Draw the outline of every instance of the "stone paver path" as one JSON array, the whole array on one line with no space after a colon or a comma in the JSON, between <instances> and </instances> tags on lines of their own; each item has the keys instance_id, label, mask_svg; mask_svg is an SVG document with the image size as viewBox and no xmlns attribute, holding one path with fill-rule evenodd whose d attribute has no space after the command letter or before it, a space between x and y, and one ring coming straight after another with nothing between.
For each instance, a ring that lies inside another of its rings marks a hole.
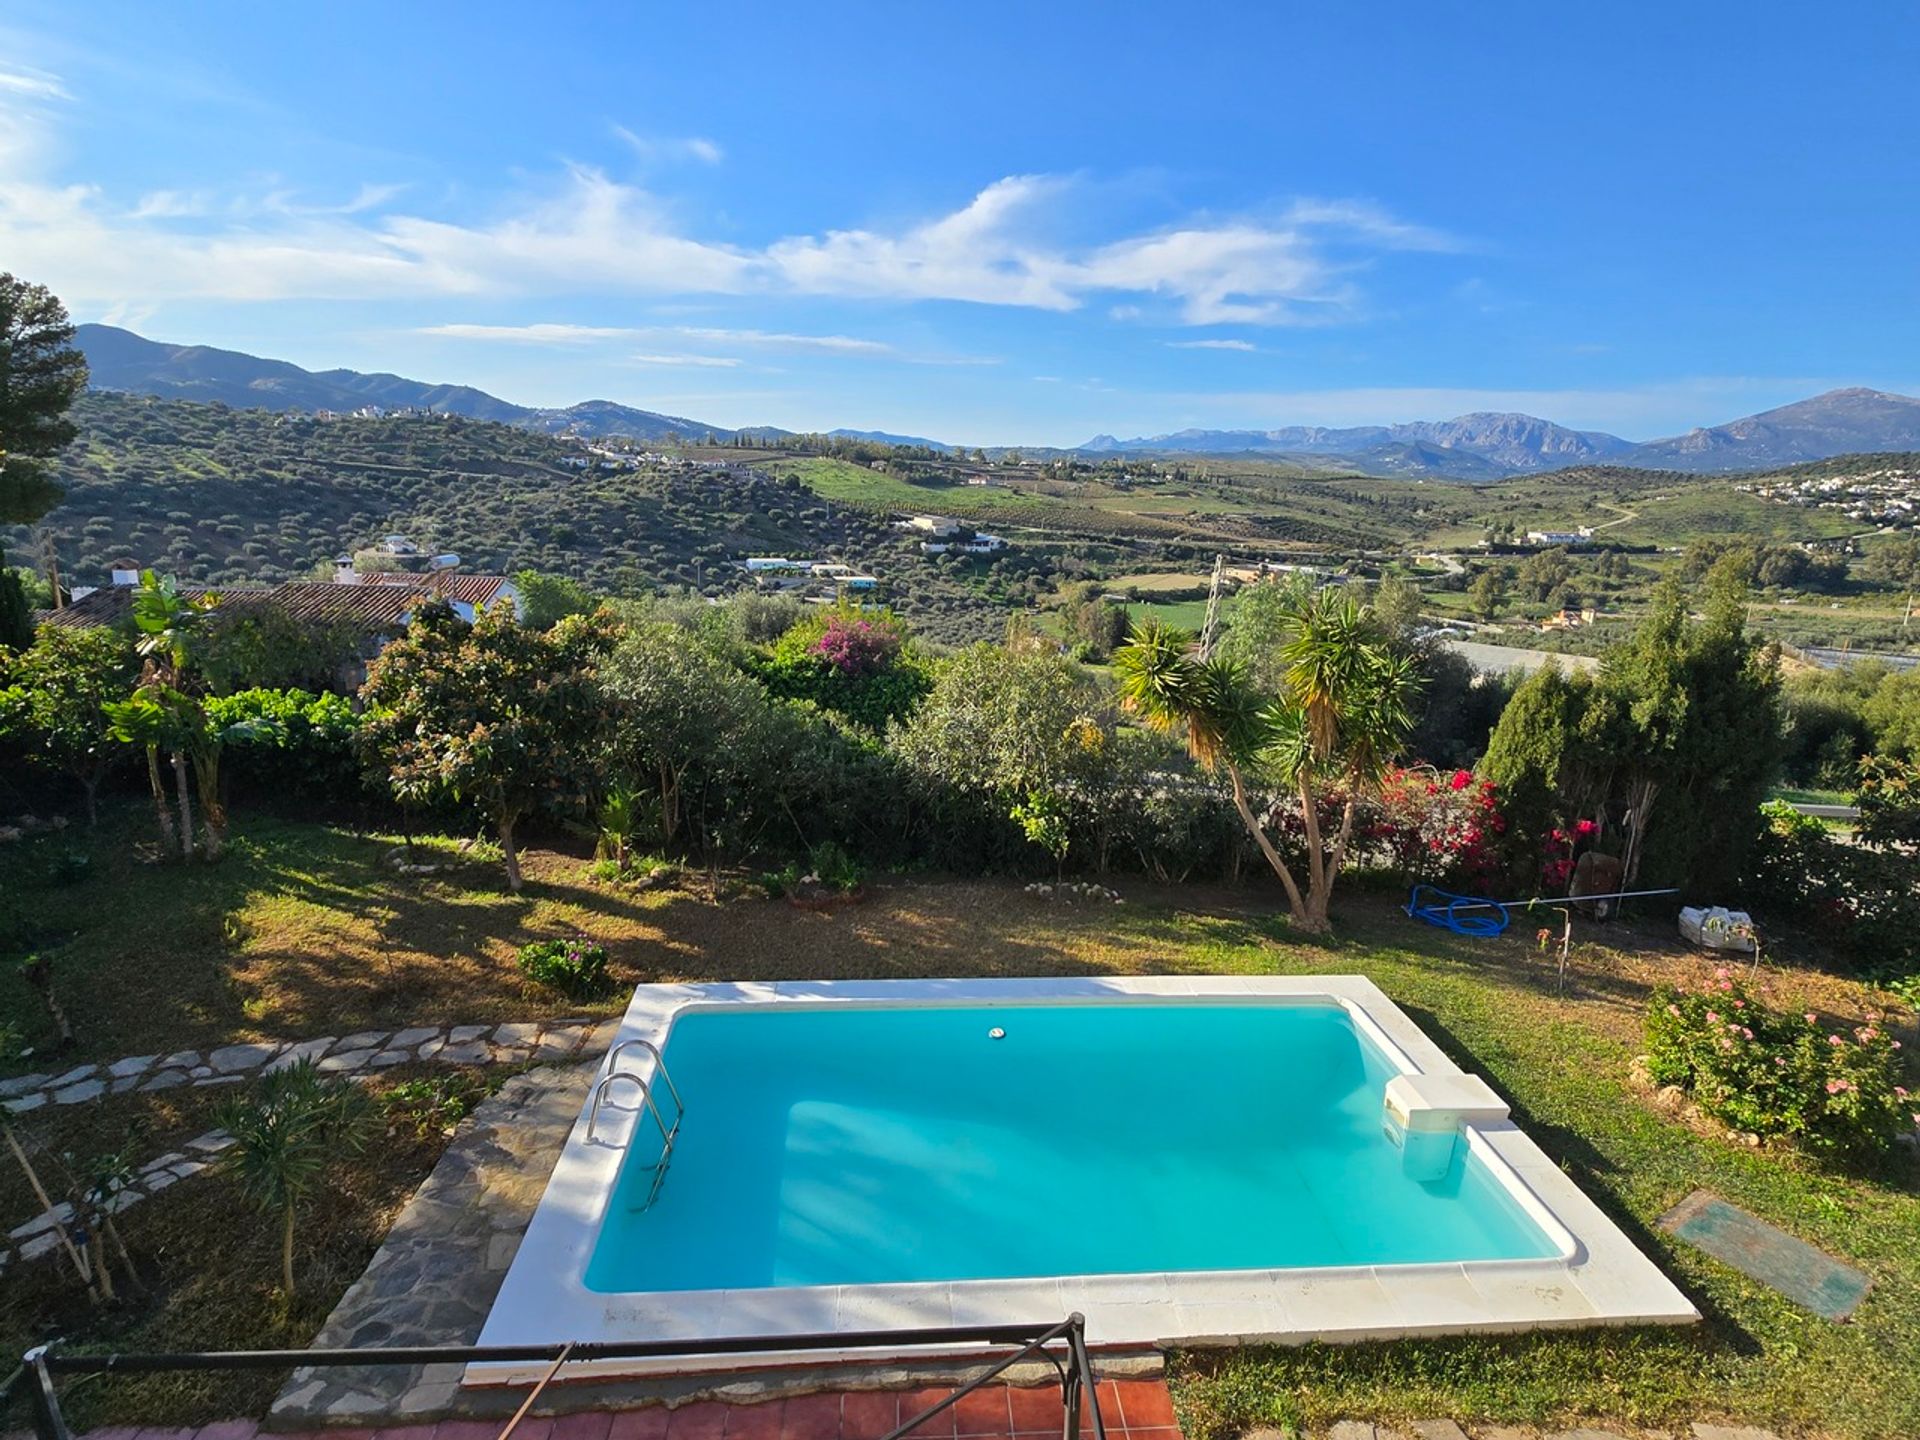
<instances>
[{"instance_id":1,"label":"stone paver path","mask_svg":"<svg viewBox=\"0 0 1920 1440\"><path fill-rule=\"evenodd\" d=\"M566 1019L486 1025L424 1026L392 1030L370 1030L343 1037L325 1036L299 1042L248 1042L214 1048L126 1057L112 1062L74 1066L63 1071L22 1075L0 1081L0 1108L19 1115L47 1105L70 1105L125 1092L240 1083L251 1075L310 1059L328 1073L361 1074L411 1062L462 1064L513 1063L567 1059L587 1048L603 1032L609 1039L618 1022Z\"/></svg>"},{"instance_id":2,"label":"stone paver path","mask_svg":"<svg viewBox=\"0 0 1920 1440\"><path fill-rule=\"evenodd\" d=\"M187 1142L181 1150L170 1151L148 1162L135 1173L131 1184L115 1192L109 1208L117 1215L176 1183L205 1171L232 1143L232 1137L220 1130L212 1130ZM0 1240L0 1274L4 1274L10 1266L55 1253L60 1244L60 1230L74 1220L71 1204L62 1201L7 1232Z\"/></svg>"},{"instance_id":3,"label":"stone paver path","mask_svg":"<svg viewBox=\"0 0 1920 1440\"><path fill-rule=\"evenodd\" d=\"M23 1076L0 1084L16 1091L5 1107L18 1113L49 1103L70 1104L105 1093L165 1089L184 1084L205 1085L236 1084L252 1076L312 1058L323 1071L370 1081L388 1068L411 1060L453 1064L536 1063L600 1055L610 1041L619 1021L562 1020L549 1022L416 1028L276 1044L246 1044L161 1057L134 1057L102 1066L81 1067L56 1076ZM215 1129L140 1167L133 1184L114 1196L116 1214L176 1183L203 1172L232 1139ZM13 1266L57 1253L60 1231L72 1218L71 1208L63 1202L0 1235L0 1276ZM551 1168L552 1157L540 1174L541 1185ZM34 1088L21 1088L29 1081L41 1082Z\"/></svg>"}]
</instances>

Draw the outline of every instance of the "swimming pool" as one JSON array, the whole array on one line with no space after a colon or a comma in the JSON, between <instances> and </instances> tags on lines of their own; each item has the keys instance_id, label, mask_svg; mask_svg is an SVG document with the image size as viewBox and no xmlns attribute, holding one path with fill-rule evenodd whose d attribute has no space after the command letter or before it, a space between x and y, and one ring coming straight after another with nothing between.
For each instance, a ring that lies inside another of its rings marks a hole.
<instances>
[{"instance_id":1,"label":"swimming pool","mask_svg":"<svg viewBox=\"0 0 1920 1440\"><path fill-rule=\"evenodd\" d=\"M1132 977L1128 978L641 987L551 1180L480 1339L484 1345L606 1339L675 1339L1053 1319L1079 1308L1094 1344L1287 1340L1698 1318L1683 1296L1509 1120L1497 1094L1452 1064L1389 999L1363 977ZM655 1362L605 1362L623 1370L667 1368Z\"/></svg>"}]
</instances>

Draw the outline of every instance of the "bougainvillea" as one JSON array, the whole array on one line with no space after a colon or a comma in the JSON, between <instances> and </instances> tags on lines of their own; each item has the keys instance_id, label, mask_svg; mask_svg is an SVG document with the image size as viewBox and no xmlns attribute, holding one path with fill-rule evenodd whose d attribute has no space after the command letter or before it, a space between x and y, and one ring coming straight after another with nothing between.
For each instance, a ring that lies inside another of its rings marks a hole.
<instances>
[{"instance_id":1,"label":"bougainvillea","mask_svg":"<svg viewBox=\"0 0 1920 1440\"><path fill-rule=\"evenodd\" d=\"M1499 871L1498 842L1508 829L1495 784L1464 769L1446 773L1422 769L1388 771L1376 801L1365 813L1361 837L1364 848L1411 880L1474 885L1492 879Z\"/></svg>"},{"instance_id":2,"label":"bougainvillea","mask_svg":"<svg viewBox=\"0 0 1920 1440\"><path fill-rule=\"evenodd\" d=\"M1548 893L1564 893L1569 887L1579 854L1598 840L1599 828L1595 820L1579 819L1570 830L1554 827L1543 841L1540 877L1542 889Z\"/></svg>"},{"instance_id":3,"label":"bougainvillea","mask_svg":"<svg viewBox=\"0 0 1920 1440\"><path fill-rule=\"evenodd\" d=\"M852 678L876 674L892 663L902 648L901 637L893 627L875 623L868 618L836 615L829 618L822 632L811 647L812 652L842 674Z\"/></svg>"}]
</instances>

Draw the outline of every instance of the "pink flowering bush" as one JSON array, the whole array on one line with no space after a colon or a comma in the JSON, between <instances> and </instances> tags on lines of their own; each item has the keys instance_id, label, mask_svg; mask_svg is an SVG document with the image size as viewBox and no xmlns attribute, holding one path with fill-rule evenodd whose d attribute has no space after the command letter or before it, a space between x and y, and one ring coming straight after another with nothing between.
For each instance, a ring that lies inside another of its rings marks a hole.
<instances>
[{"instance_id":1,"label":"pink flowering bush","mask_svg":"<svg viewBox=\"0 0 1920 1440\"><path fill-rule=\"evenodd\" d=\"M1723 967L1697 988L1674 986L1656 991L1646 1021L1650 1073L1655 1082L1680 1086L1708 1114L1739 1131L1788 1138L1816 1154L1851 1158L1885 1151L1899 1134L1920 1122L1920 1102L1900 1084L1899 1043L1886 1032L1878 1014L1870 1013L1862 1026L1835 1028L1812 1013L1786 1015L1768 1008Z\"/></svg>"},{"instance_id":2,"label":"pink flowering bush","mask_svg":"<svg viewBox=\"0 0 1920 1440\"><path fill-rule=\"evenodd\" d=\"M522 947L517 958L518 967L529 979L557 990L571 998L584 1000L600 998L611 990L614 981L607 971L607 951L597 942L575 937L534 942Z\"/></svg>"},{"instance_id":3,"label":"pink flowering bush","mask_svg":"<svg viewBox=\"0 0 1920 1440\"><path fill-rule=\"evenodd\" d=\"M835 614L828 619L822 631L811 647L811 652L843 675L853 677L872 675L888 667L903 647L897 628L867 618Z\"/></svg>"}]
</instances>

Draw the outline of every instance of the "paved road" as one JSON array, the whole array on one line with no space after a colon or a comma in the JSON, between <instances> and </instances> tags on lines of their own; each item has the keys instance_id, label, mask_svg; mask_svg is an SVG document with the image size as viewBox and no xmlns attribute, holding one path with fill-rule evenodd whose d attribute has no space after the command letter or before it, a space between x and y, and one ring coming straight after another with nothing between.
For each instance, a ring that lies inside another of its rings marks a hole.
<instances>
[{"instance_id":1,"label":"paved road","mask_svg":"<svg viewBox=\"0 0 1920 1440\"><path fill-rule=\"evenodd\" d=\"M1598 670L1598 658L1450 639L1444 643L1478 669L1489 674L1538 669L1549 661L1557 662L1563 670Z\"/></svg>"}]
</instances>

